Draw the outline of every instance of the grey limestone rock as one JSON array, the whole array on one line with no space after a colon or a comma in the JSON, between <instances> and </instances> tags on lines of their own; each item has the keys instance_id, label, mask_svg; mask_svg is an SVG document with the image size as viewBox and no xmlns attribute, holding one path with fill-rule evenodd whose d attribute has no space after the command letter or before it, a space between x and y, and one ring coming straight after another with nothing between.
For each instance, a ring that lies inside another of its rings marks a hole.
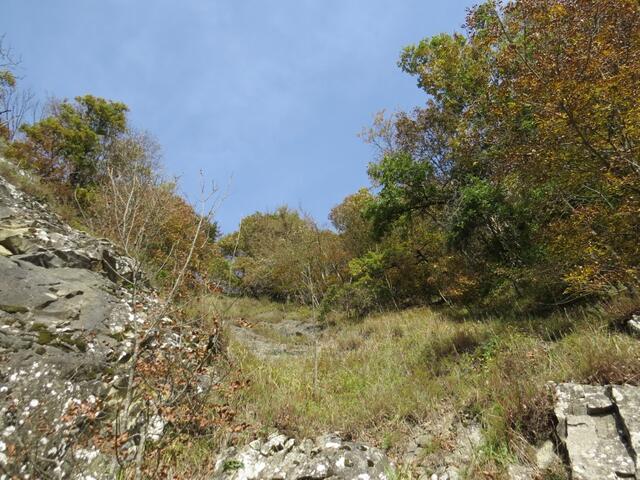
<instances>
[{"instance_id":1,"label":"grey limestone rock","mask_svg":"<svg viewBox=\"0 0 640 480\"><path fill-rule=\"evenodd\" d=\"M554 410L558 421L557 431L560 440L566 449L569 465L573 480L585 480L631 478L637 478L637 458L640 421L640 387L630 386L595 386L567 383L557 385L556 390L557 402Z\"/></svg>"},{"instance_id":2,"label":"grey limestone rock","mask_svg":"<svg viewBox=\"0 0 640 480\"><path fill-rule=\"evenodd\" d=\"M240 448L233 447L223 452L217 460L211 479L238 480L267 479L282 479L301 480L305 479L384 480L393 477L393 465L381 451L362 444L343 440L336 434L324 435L313 440L309 439L298 441L281 434L274 433L265 440L255 440L248 445Z\"/></svg>"},{"instance_id":3,"label":"grey limestone rock","mask_svg":"<svg viewBox=\"0 0 640 480\"><path fill-rule=\"evenodd\" d=\"M135 270L135 262L121 254L111 243L71 228L41 204L0 177L0 471L12 478L72 478L71 472L82 472L90 478L111 478L103 469L111 461L97 449L90 447L90 440L81 445L87 425L99 418L109 393L115 391L113 385L122 369L116 360L126 357L132 345L133 331L132 322L139 322L155 300L151 292L141 293L135 302L145 304L141 311L133 313L131 295L123 285ZM101 473L91 468L99 464Z\"/></svg>"},{"instance_id":4,"label":"grey limestone rock","mask_svg":"<svg viewBox=\"0 0 640 480\"><path fill-rule=\"evenodd\" d=\"M634 315L628 320L627 324L628 328L631 333L637 337L640 337L640 315Z\"/></svg>"}]
</instances>

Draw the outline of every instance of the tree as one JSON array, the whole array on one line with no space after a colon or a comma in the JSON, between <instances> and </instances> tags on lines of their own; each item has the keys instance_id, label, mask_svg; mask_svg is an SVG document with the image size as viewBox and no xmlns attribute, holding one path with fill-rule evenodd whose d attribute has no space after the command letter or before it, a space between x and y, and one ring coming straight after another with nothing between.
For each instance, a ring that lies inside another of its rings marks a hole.
<instances>
[{"instance_id":1,"label":"tree","mask_svg":"<svg viewBox=\"0 0 640 480\"><path fill-rule=\"evenodd\" d=\"M637 103L632 100L640 85L636 72L640 66L640 5L633 1L541 1L523 0L504 6L501 11L474 14L477 21L471 23L473 36L483 35L490 41L504 44L497 59L504 80L496 87L497 104L493 116L513 119L507 130L510 134L491 129L489 141L500 148L496 157L516 172L522 189L527 186L535 192L540 238L567 285L567 292L575 297L638 284L638 252L632 239L640 233L637 212L640 175L637 162L640 119Z\"/></svg>"},{"instance_id":2,"label":"tree","mask_svg":"<svg viewBox=\"0 0 640 480\"><path fill-rule=\"evenodd\" d=\"M185 289L193 288L195 283L205 284L211 262L220 255L213 242L216 224L210 215L203 216L177 193L177 179L169 179L162 175L160 167L160 146L148 133L129 130L126 135L116 138L109 147L109 154L105 175L91 192L91 197L82 210L85 222L92 230L117 241L127 253L143 262L147 267L149 275L161 285L166 285L175 279L183 265L188 264L189 269L179 283ZM215 189L200 204L212 202L212 209L216 209Z\"/></svg>"},{"instance_id":3,"label":"tree","mask_svg":"<svg viewBox=\"0 0 640 480\"><path fill-rule=\"evenodd\" d=\"M639 207L640 110L634 100L640 87L640 4L631 0L517 0L506 2L486 2L469 11L465 34L437 35L404 49L398 65L415 78L428 97L425 106L408 113L396 113L387 123L377 121L379 145L384 145L381 157L369 167L369 174L378 193L367 209L379 238L412 225L424 224L445 243L425 241L417 248L423 257L453 254L460 284L477 290L479 300L501 296L504 306L527 297L535 309L638 284L639 253L634 239L640 234Z\"/></svg>"},{"instance_id":4,"label":"tree","mask_svg":"<svg viewBox=\"0 0 640 480\"><path fill-rule=\"evenodd\" d=\"M19 90L17 83L16 70L19 64L18 60L14 58L9 48L4 45L4 37L0 37L0 136L10 141L12 141L23 122L27 113L33 108L33 102L34 96L29 90Z\"/></svg>"},{"instance_id":5,"label":"tree","mask_svg":"<svg viewBox=\"0 0 640 480\"><path fill-rule=\"evenodd\" d=\"M312 219L286 207L280 207L276 211L267 213L256 213L242 219L239 231L221 239L219 243L223 253L233 261L232 269L239 275L242 288L249 293L256 295L267 295L278 300L296 300L310 304L314 295L320 301L328 287L339 280L342 273L346 267L347 257L338 236L333 232L318 228ZM311 283L315 287L312 295L308 287Z\"/></svg>"},{"instance_id":6,"label":"tree","mask_svg":"<svg viewBox=\"0 0 640 480\"><path fill-rule=\"evenodd\" d=\"M109 155L112 147L127 131L127 120L126 115L128 108L125 104L88 95L76 97L75 102L63 101L52 101L48 107L48 116L34 124L21 127L26 136L25 142L18 142L14 147L14 154L27 160L32 167L46 179L62 183L68 182L74 188L92 186L106 176Z\"/></svg>"},{"instance_id":7,"label":"tree","mask_svg":"<svg viewBox=\"0 0 640 480\"><path fill-rule=\"evenodd\" d=\"M366 218L365 213L369 205L373 200L373 195L366 189L362 188L357 192L348 196L338 205L331 210L329 217L334 227L338 232L347 254L351 257L358 257L373 247L374 243L373 226L370 220Z\"/></svg>"}]
</instances>

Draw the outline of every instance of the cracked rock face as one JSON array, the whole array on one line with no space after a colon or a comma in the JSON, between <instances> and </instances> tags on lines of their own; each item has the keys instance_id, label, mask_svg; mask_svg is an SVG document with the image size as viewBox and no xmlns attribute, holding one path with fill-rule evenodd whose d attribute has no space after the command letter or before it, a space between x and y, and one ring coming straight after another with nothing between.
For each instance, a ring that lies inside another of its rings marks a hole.
<instances>
[{"instance_id":1,"label":"cracked rock face","mask_svg":"<svg viewBox=\"0 0 640 480\"><path fill-rule=\"evenodd\" d=\"M107 239L97 239L83 232L74 229L62 222L58 216L48 211L46 207L18 190L4 179L0 177L0 248L0 256L10 257L14 260L25 261L44 268L59 268L63 267L82 269L99 272L114 283L120 283L124 280L131 280L137 265L133 259L123 256Z\"/></svg>"},{"instance_id":2,"label":"cracked rock face","mask_svg":"<svg viewBox=\"0 0 640 480\"><path fill-rule=\"evenodd\" d=\"M627 321L627 325L630 333L640 338L640 315L635 314L637 315L632 315L631 319Z\"/></svg>"},{"instance_id":3,"label":"cracked rock face","mask_svg":"<svg viewBox=\"0 0 640 480\"><path fill-rule=\"evenodd\" d=\"M639 472L637 463L640 446L640 387L627 385L617 386L595 386L567 383L556 386L557 401L555 411L558 422L557 430L559 438L565 447L573 480L613 480L623 478L639 479Z\"/></svg>"},{"instance_id":4,"label":"cracked rock face","mask_svg":"<svg viewBox=\"0 0 640 480\"><path fill-rule=\"evenodd\" d=\"M125 279L131 279L136 266L134 261L119 254L112 244L71 228L39 203L0 177L0 473L6 472L9 478L68 478L71 471L93 472L87 465L106 461L99 451L91 446L89 439L84 446L79 444L82 434L100 419L101 411L114 387L120 361L131 347L132 322L142 322L146 311L156 301L150 296L146 296L145 304L134 313L130 294L122 285Z\"/></svg>"},{"instance_id":5,"label":"cracked rock face","mask_svg":"<svg viewBox=\"0 0 640 480\"><path fill-rule=\"evenodd\" d=\"M393 466L381 451L358 443L344 441L336 434L318 437L314 440L306 439L299 442L282 434L273 434L266 440L256 440L241 448L232 447L221 454L218 459L211 479L238 480L268 479L307 480L315 479L384 480L393 477Z\"/></svg>"},{"instance_id":6,"label":"cracked rock face","mask_svg":"<svg viewBox=\"0 0 640 480\"><path fill-rule=\"evenodd\" d=\"M449 415L443 415L438 422L434 422L422 427L423 432L406 444L406 452L403 457L403 463L415 470L418 480L457 480L464 478L463 473L467 468L474 457L474 453L484 442L481 425L471 419L462 419ZM440 442L448 444L446 449L434 448Z\"/></svg>"}]
</instances>

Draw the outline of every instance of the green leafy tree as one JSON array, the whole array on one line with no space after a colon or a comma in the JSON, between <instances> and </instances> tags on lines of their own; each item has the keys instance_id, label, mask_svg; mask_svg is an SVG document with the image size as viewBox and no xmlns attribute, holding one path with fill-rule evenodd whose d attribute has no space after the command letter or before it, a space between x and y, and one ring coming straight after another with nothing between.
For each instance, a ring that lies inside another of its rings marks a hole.
<instances>
[{"instance_id":1,"label":"green leafy tree","mask_svg":"<svg viewBox=\"0 0 640 480\"><path fill-rule=\"evenodd\" d=\"M67 182L73 187L87 187L95 184L104 177L111 148L117 140L124 136L127 131L127 120L126 115L128 108L125 104L88 95L76 97L75 102L63 101L54 101L49 107L50 115L35 124L22 126L27 139L14 145L14 154L27 160L44 178L61 183Z\"/></svg>"},{"instance_id":2,"label":"green leafy tree","mask_svg":"<svg viewBox=\"0 0 640 480\"><path fill-rule=\"evenodd\" d=\"M366 212L374 197L368 190L363 188L354 194L348 196L338 205L331 210L329 217L334 227L338 232L347 255L351 257L358 257L362 255L374 246L375 242L373 226L371 220L366 217Z\"/></svg>"},{"instance_id":3,"label":"green leafy tree","mask_svg":"<svg viewBox=\"0 0 640 480\"><path fill-rule=\"evenodd\" d=\"M242 219L239 230L221 239L219 243L223 253L233 262L231 268L240 278L241 287L255 295L267 295L278 300L296 300L306 303L320 302L329 285L338 282L346 266L347 258L337 235L331 231L319 229L313 221L286 207L281 207L274 212L266 213L256 213Z\"/></svg>"},{"instance_id":4,"label":"green leafy tree","mask_svg":"<svg viewBox=\"0 0 640 480\"><path fill-rule=\"evenodd\" d=\"M635 1L517 0L505 2L487 2L469 11L465 34L438 35L405 48L398 65L415 78L428 97L425 106L408 113L396 114L380 133L385 145L381 158L368 169L378 193L368 210L380 238L421 223L442 234L412 239L424 258L450 257L448 279L468 294L477 291L477 302L508 305L529 298L529 307L540 308L638 284L638 252L631 239L639 235L638 208L639 109L633 99L640 80L633 73L640 68L640 6Z\"/></svg>"}]
</instances>

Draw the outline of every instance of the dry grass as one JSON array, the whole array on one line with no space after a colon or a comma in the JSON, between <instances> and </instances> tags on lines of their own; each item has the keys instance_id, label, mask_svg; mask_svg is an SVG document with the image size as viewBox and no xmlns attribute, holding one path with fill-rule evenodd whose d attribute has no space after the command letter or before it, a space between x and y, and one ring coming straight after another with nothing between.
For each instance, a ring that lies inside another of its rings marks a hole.
<instances>
[{"instance_id":1,"label":"dry grass","mask_svg":"<svg viewBox=\"0 0 640 480\"><path fill-rule=\"evenodd\" d=\"M315 398L313 390L313 356L277 359L269 363L257 358L237 344L232 343L232 350L242 371L251 381L251 387L243 393L242 405L246 406L246 417L256 419L262 424L273 426L300 435L309 435L328 430L339 430L358 437L365 431L381 439L387 432L378 429L392 425L391 431L406 417L417 415L417 410L425 404L426 390L410 387L410 382L427 386L429 374L422 366L416 335L398 337L391 325L382 318L371 320L362 325L340 328L340 333L328 339L319 352L319 388ZM408 313L396 324L395 328L408 328L412 323ZM426 328L421 334L428 335Z\"/></svg>"},{"instance_id":2,"label":"dry grass","mask_svg":"<svg viewBox=\"0 0 640 480\"><path fill-rule=\"evenodd\" d=\"M250 321L277 322L290 319L313 318L313 312L308 308L292 303L275 303L265 298L236 297L232 297L221 295L210 295L199 300L203 303L205 309L215 311L218 316L224 320L244 319Z\"/></svg>"},{"instance_id":3,"label":"dry grass","mask_svg":"<svg viewBox=\"0 0 640 480\"><path fill-rule=\"evenodd\" d=\"M348 435L378 442L427 419L436 413L438 405L446 399L456 396L456 390L464 384L460 376L473 370L474 352L492 333L493 326L488 324L456 324L426 310L414 310L395 314L372 317L357 325L349 324L338 325L327 333L319 354L319 387L316 397L313 393L313 356L277 359L267 362L254 356L240 345L232 342L231 350L243 374L251 380L251 387L243 392L241 401L247 418L300 435L310 435L329 430L338 430Z\"/></svg>"},{"instance_id":4,"label":"dry grass","mask_svg":"<svg viewBox=\"0 0 640 480\"><path fill-rule=\"evenodd\" d=\"M241 345L232 341L229 350L243 378L250 379L250 387L240 391L236 400L240 416L248 422L266 429L275 428L301 437L335 430L399 453L416 424L437 423L444 413L453 411L477 417L485 429L485 444L479 453L479 469L501 472L515 456L527 456L523 444L548 438L553 427L552 410L553 398L547 382L573 381L595 383L638 383L640 379L640 342L610 328L606 315L600 311L558 315L544 319L515 321L494 320L458 322L424 308L370 317L358 324L340 323L326 331L319 359L319 389L314 396L312 355L280 358L268 361L256 357Z\"/></svg>"},{"instance_id":5,"label":"dry grass","mask_svg":"<svg viewBox=\"0 0 640 480\"><path fill-rule=\"evenodd\" d=\"M0 175L22 191L30 195L40 202L47 204L50 209L61 217L66 222L75 228L87 231L87 229L82 223L75 206L63 202L59 190L58 192L54 186L43 181L36 175L31 172L20 168L11 161L3 157L3 152L4 146L0 143Z\"/></svg>"}]
</instances>

